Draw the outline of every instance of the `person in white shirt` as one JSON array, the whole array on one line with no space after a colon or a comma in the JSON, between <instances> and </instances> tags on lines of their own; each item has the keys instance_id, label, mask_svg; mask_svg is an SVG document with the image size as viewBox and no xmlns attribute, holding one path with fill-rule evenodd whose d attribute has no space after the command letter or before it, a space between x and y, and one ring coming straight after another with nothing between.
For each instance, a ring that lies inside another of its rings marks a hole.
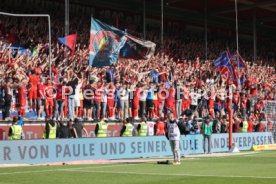
<instances>
[{"instance_id":1,"label":"person in white shirt","mask_svg":"<svg viewBox=\"0 0 276 184\"><path fill-rule=\"evenodd\" d=\"M147 99L148 89L146 87L146 83L144 83L141 89L141 91L139 95L139 116L141 119L144 115L145 117L146 105L146 97Z\"/></svg>"},{"instance_id":2,"label":"person in white shirt","mask_svg":"<svg viewBox=\"0 0 276 184\"><path fill-rule=\"evenodd\" d=\"M100 113L101 117L103 117L105 120L106 118L106 113L107 101L107 97L109 90L107 89L107 85L109 84L104 83L104 85L102 89L101 99L102 97L101 106L101 115Z\"/></svg>"},{"instance_id":3,"label":"person in white shirt","mask_svg":"<svg viewBox=\"0 0 276 184\"><path fill-rule=\"evenodd\" d=\"M171 149L173 153L174 159L173 165L179 165L181 164L180 159L180 130L178 126L177 122L172 112L169 116L169 120L167 124L167 129L166 136L170 143Z\"/></svg>"},{"instance_id":4,"label":"person in white shirt","mask_svg":"<svg viewBox=\"0 0 276 184\"><path fill-rule=\"evenodd\" d=\"M78 117L79 113L80 104L81 96L81 89L83 82L82 78L81 80L80 78L78 81L77 87L76 85L74 100L75 106L75 117Z\"/></svg>"},{"instance_id":5,"label":"person in white shirt","mask_svg":"<svg viewBox=\"0 0 276 184\"><path fill-rule=\"evenodd\" d=\"M128 116L128 109L129 91L130 91L127 87L127 83L124 83L122 87L119 89L119 93L118 97L119 95L120 107L120 113L119 113L121 118L124 119L126 119Z\"/></svg>"},{"instance_id":6,"label":"person in white shirt","mask_svg":"<svg viewBox=\"0 0 276 184\"><path fill-rule=\"evenodd\" d=\"M201 94L193 91L194 90L190 90L193 92L190 93L191 101L190 109L193 111L195 111L198 105L198 101L201 97Z\"/></svg>"}]
</instances>

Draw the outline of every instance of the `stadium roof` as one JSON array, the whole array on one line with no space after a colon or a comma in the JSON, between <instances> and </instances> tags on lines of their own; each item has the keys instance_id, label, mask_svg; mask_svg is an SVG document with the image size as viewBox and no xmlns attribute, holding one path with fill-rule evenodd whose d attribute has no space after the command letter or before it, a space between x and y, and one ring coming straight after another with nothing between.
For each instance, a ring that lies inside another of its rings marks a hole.
<instances>
[{"instance_id":1,"label":"stadium roof","mask_svg":"<svg viewBox=\"0 0 276 184\"><path fill-rule=\"evenodd\" d=\"M256 23L257 29L261 29L264 34L271 36L275 36L276 26L276 0L238 0L238 11L239 27L242 32L252 34L253 24L253 16L256 11ZM164 0L164 19L171 19L183 21L189 23L200 25L204 25L204 10L205 0ZM221 27L229 29L235 29L235 0L206 0L208 16L208 25L217 27ZM115 9L134 12L135 13L139 13L143 12L143 0L93 0L89 1L83 0L70 0L70 3L84 4L93 6L108 7ZM147 17L151 17L160 18L160 4L161 0L146 0L146 13Z\"/></svg>"}]
</instances>

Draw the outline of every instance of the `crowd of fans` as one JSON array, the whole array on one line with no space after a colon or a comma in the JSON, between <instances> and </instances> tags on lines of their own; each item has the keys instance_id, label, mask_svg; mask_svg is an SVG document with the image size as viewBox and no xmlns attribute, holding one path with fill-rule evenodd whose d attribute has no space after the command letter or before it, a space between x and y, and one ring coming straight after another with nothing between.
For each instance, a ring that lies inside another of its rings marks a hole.
<instances>
[{"instance_id":1,"label":"crowd of fans","mask_svg":"<svg viewBox=\"0 0 276 184\"><path fill-rule=\"evenodd\" d=\"M185 110L192 110L194 118L201 118L210 115L224 126L218 132L228 132L229 108L233 108L235 122L240 122L246 119L250 121L257 127L255 131L262 131L261 121L267 119L264 112L264 100L275 100L275 69L272 60L255 63L248 61L245 69L236 69L241 85L239 86L231 78L223 78L213 65L213 61L218 55L222 48L223 39L210 42L208 60L202 58L204 54L203 43L194 37L182 35L180 38L177 34L165 36L164 49L158 49L156 55L147 60L125 59L121 58L111 66L100 68L88 66L89 50L88 51L89 21L85 24L83 19L72 20L72 29L78 33L75 55L71 55L70 50L63 45L55 42L52 46L52 64L49 68L49 47L47 39L46 21L38 18L21 19L21 18L1 17L0 24L0 75L2 79L1 92L1 99L3 119L9 119L12 101L15 97L19 115L24 118L26 111L34 111L39 120L43 120L44 116L58 120L71 120L76 118L88 121L96 121L101 118L113 120L123 120L127 118L138 120L143 118L160 120L172 112L179 119ZM62 22L57 19L53 21L52 27L53 37L57 38L63 34ZM23 53L19 51L15 52L7 43L16 44L29 49ZM148 37L153 41L158 39L158 34L153 31L147 31ZM233 90L232 107L229 107L230 97L229 91L230 85ZM85 95L86 90L93 91L92 95ZM52 76L49 75L51 67Z\"/></svg>"}]
</instances>

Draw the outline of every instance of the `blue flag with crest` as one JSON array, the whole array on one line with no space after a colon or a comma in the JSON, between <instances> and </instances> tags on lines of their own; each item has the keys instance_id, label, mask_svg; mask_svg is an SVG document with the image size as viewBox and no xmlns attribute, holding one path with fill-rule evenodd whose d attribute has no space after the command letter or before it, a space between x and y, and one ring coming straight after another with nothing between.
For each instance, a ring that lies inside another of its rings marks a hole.
<instances>
[{"instance_id":1,"label":"blue flag with crest","mask_svg":"<svg viewBox=\"0 0 276 184\"><path fill-rule=\"evenodd\" d=\"M92 18L91 19L90 37L89 52L89 65L90 65L94 67L100 67L107 66L111 65L118 60L118 58L120 50L124 45L126 41L125 32L122 31L112 26L110 26L96 19Z\"/></svg>"}]
</instances>

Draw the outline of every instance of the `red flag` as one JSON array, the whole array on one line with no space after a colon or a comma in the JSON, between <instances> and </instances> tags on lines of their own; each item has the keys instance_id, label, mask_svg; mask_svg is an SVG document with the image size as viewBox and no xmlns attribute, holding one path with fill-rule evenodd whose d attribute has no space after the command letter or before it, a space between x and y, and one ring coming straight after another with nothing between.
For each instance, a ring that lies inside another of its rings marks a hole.
<instances>
[{"instance_id":1,"label":"red flag","mask_svg":"<svg viewBox=\"0 0 276 184\"><path fill-rule=\"evenodd\" d=\"M77 34L72 34L65 37L59 38L58 37L58 41L67 46L71 51L71 55L74 55L76 42L77 36Z\"/></svg>"}]
</instances>

